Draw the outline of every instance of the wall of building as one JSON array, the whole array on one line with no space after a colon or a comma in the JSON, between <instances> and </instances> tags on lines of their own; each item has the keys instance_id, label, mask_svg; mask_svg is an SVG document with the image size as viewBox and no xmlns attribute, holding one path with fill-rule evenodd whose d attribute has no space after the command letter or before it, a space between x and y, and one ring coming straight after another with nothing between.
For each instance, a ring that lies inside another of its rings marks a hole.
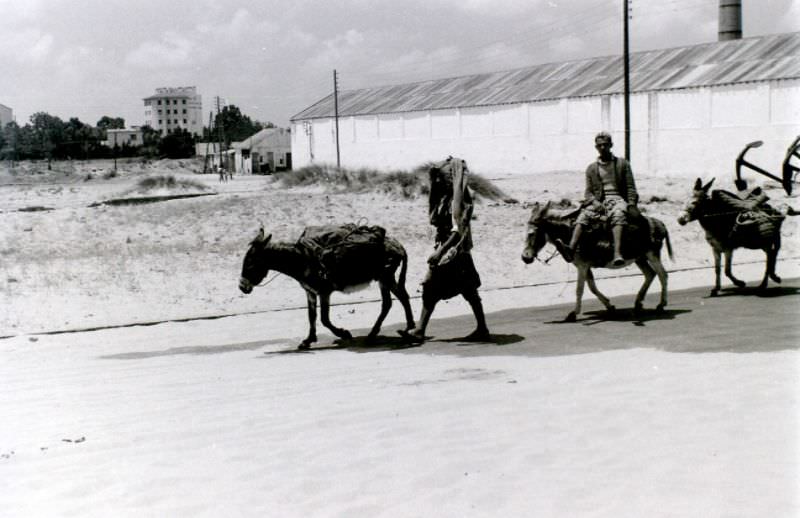
<instances>
[{"instance_id":1,"label":"wall of building","mask_svg":"<svg viewBox=\"0 0 800 518\"><path fill-rule=\"evenodd\" d=\"M156 93L144 100L144 124L164 134L180 128L185 129L196 135L201 135L203 127L202 96L196 92L196 87L186 87L168 88L156 88Z\"/></svg>"},{"instance_id":2,"label":"wall of building","mask_svg":"<svg viewBox=\"0 0 800 518\"><path fill-rule=\"evenodd\" d=\"M11 108L4 105L0 104L0 128L4 128L8 123L13 122L13 112Z\"/></svg>"},{"instance_id":3,"label":"wall of building","mask_svg":"<svg viewBox=\"0 0 800 518\"><path fill-rule=\"evenodd\" d=\"M343 117L339 121L341 164L346 167L373 167L381 169L407 169L451 155L465 158L472 170L486 175L523 174L559 170L581 170L594 158L593 135L604 129L614 136L616 154L624 155L624 108L621 94L567 99L501 106L468 108L397 114ZM747 155L764 168L777 171L788 146L800 132L800 80L781 81L635 94L631 96L631 160L635 171L647 174L694 177L733 174L735 157L748 142L761 139L765 145ZM292 128L292 149L294 168L314 163L336 163L336 144L333 118L294 122Z\"/></svg>"}]
</instances>

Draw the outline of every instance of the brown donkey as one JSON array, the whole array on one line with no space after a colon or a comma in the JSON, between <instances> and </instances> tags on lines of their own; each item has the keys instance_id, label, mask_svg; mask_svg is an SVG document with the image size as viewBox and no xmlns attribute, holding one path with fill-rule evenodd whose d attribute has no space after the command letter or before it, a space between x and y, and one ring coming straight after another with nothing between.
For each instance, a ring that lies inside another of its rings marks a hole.
<instances>
[{"instance_id":1,"label":"brown donkey","mask_svg":"<svg viewBox=\"0 0 800 518\"><path fill-rule=\"evenodd\" d=\"M725 258L724 273L738 287L745 287L745 282L735 277L732 272L732 260L734 249L738 248L761 249L766 253L766 268L759 289L765 289L770 278L775 282L780 283L781 279L775 272L776 261L781 244L780 230L785 216L765 203L766 197L751 194L750 198L744 200L732 193L722 190L709 191L714 179L703 185L699 177L695 182L691 196L686 202L678 219L679 225L684 225L696 219L705 231L705 238L713 250L715 273L715 283L710 295L716 296L720 289L720 267L721 255Z\"/></svg>"},{"instance_id":2,"label":"brown donkey","mask_svg":"<svg viewBox=\"0 0 800 518\"><path fill-rule=\"evenodd\" d=\"M265 235L262 227L256 238L252 241L244 258L239 287L243 293L248 294L265 278L270 270L282 273L298 281L306 292L308 307L309 333L297 348L308 349L312 343L317 341L316 328L316 305L319 297L321 313L321 322L339 338L350 339L353 335L347 330L334 326L329 320L330 297L333 291L351 292L366 287L373 281L379 281L382 303L380 313L367 338L371 340L377 336L382 324L392 305L391 293L397 297L404 309L407 329L413 329L415 324L405 283L407 267L407 253L399 242L385 235L385 230L379 227L357 227L350 225L338 227L308 227L297 243L271 243L271 235ZM379 239L373 239L368 233L378 231ZM322 242L324 246L309 245L309 241ZM395 273L399 266L400 270L399 276L395 280Z\"/></svg>"},{"instance_id":3,"label":"brown donkey","mask_svg":"<svg viewBox=\"0 0 800 518\"><path fill-rule=\"evenodd\" d=\"M656 218L645 217L646 224L637 226L629 225L623 234L622 253L625 263L621 266L613 266L613 252L610 240L610 233L604 230L592 232L603 236L588 236L580 245L574 256L573 263L578 273L576 288L576 306L567 316L564 321L575 322L581 311L584 284L587 283L591 291L609 311L615 311L614 307L606 296L602 294L596 286L592 268L619 268L635 263L641 270L645 278L635 300L634 310L639 313L643 308L643 301L654 278L658 276L661 286L660 300L656 310L661 312L667 304L667 287L668 275L660 259L661 250L665 240L669 257L673 257L672 250L667 230L663 223ZM538 203L534 204L527 227L526 243L521 258L527 265L532 262L547 242L557 245L557 240L569 240L578 214L577 210L560 211L550 208L550 201L543 206Z\"/></svg>"}]
</instances>

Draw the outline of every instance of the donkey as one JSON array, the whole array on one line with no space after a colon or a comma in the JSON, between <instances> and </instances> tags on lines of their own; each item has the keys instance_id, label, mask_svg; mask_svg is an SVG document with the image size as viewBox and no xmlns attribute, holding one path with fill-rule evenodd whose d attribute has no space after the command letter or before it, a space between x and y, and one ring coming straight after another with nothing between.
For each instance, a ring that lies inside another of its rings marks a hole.
<instances>
[{"instance_id":1,"label":"donkey","mask_svg":"<svg viewBox=\"0 0 800 518\"><path fill-rule=\"evenodd\" d=\"M709 296L716 296L720 290L720 260L723 253L725 258L724 273L738 288L746 286L745 282L735 277L732 272L732 260L734 248L762 249L766 255L766 269L762 280L758 288L762 290L766 288L770 277L775 283L780 283L781 279L775 272L776 261L781 244L780 230L784 217L769 206L760 205L763 209L758 212L766 225L751 224L747 230L740 228L741 216L747 211L759 208L756 200L749 202L729 192L720 190L709 191L714 179L703 185L699 177L695 182L691 196L686 202L677 222L682 226L696 219L705 231L705 238L713 250L715 274L715 284Z\"/></svg>"},{"instance_id":2,"label":"donkey","mask_svg":"<svg viewBox=\"0 0 800 518\"><path fill-rule=\"evenodd\" d=\"M634 312L638 313L642 311L644 298L655 276L658 276L661 286L660 302L655 310L662 312L667 303L667 287L668 275L661 261L661 249L665 241L670 259L674 258L666 226L660 220L650 217L643 217L647 224L638 226L628 225L623 235L622 254L625 261L624 265L613 266L613 252L609 238L603 230L603 237L599 239L588 236L582 241L574 256L573 263L578 273L575 308L565 318L565 322L575 322L581 313L584 284L588 283L589 289L602 303L609 312L616 309L607 297L600 292L595 283L592 268L621 268L635 262L642 272L645 278L635 300ZM550 209L550 201L543 206L535 202L528 222L526 242L521 259L529 265L548 241L558 248L558 240L569 241L579 211L573 209L564 211Z\"/></svg>"},{"instance_id":3,"label":"donkey","mask_svg":"<svg viewBox=\"0 0 800 518\"><path fill-rule=\"evenodd\" d=\"M317 340L316 329L316 305L319 297L321 313L321 322L339 338L351 339L353 335L347 330L334 326L329 320L330 297L333 291L351 292L366 287L373 281L379 281L382 302L380 313L367 338L371 342L378 334L382 324L392 305L391 293L397 297L404 309L407 329L413 329L415 324L405 283L407 268L407 254L402 245L393 238L387 237L378 245L362 245L351 249L348 259L353 259L347 264L333 264L321 261L309 249L300 243L271 243L271 234L266 236L262 227L255 239L251 242L244 259L238 288L247 295L265 278L271 269L297 280L306 292L309 324L309 333L297 349L307 349ZM395 280L395 271L400 267L399 277Z\"/></svg>"}]
</instances>

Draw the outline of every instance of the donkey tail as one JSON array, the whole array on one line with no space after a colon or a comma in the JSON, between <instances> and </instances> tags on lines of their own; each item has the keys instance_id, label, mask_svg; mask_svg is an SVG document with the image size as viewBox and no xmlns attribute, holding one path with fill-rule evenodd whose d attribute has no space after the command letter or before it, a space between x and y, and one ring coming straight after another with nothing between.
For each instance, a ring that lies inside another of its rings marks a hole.
<instances>
[{"instance_id":1,"label":"donkey tail","mask_svg":"<svg viewBox=\"0 0 800 518\"><path fill-rule=\"evenodd\" d=\"M651 237L652 243L657 244L657 249L660 249L662 240L666 242L667 252L670 260L674 261L674 256L668 231L665 224L660 220L656 218L647 218L651 226Z\"/></svg>"},{"instance_id":2,"label":"donkey tail","mask_svg":"<svg viewBox=\"0 0 800 518\"><path fill-rule=\"evenodd\" d=\"M668 230L667 230L665 226L664 231L664 236L666 244L668 255L671 261L674 261L674 257L673 250L672 248Z\"/></svg>"},{"instance_id":3,"label":"donkey tail","mask_svg":"<svg viewBox=\"0 0 800 518\"><path fill-rule=\"evenodd\" d=\"M400 267L401 265L400 273L398 279L398 286L405 286L408 262L408 256L405 249L401 249L402 252L400 256Z\"/></svg>"}]
</instances>

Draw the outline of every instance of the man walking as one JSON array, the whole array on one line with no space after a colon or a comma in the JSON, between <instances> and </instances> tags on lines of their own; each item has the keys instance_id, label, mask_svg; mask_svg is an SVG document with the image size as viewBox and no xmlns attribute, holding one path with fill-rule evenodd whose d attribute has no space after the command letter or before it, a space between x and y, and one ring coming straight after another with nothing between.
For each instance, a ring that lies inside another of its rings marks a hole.
<instances>
[{"instance_id":1,"label":"man walking","mask_svg":"<svg viewBox=\"0 0 800 518\"><path fill-rule=\"evenodd\" d=\"M474 204L467 183L467 166L463 160L450 157L443 163L430 168L429 221L436 228L435 251L428 259L429 270L422 284L422 310L418 326L411 331L399 330L400 334L412 343L422 343L425 339L425 331L436 305L439 301L462 295L470 305L477 322L476 329L465 339L469 341L488 341L490 337L481 300L478 291L481 281L470 252L472 248L471 223Z\"/></svg>"}]
</instances>

